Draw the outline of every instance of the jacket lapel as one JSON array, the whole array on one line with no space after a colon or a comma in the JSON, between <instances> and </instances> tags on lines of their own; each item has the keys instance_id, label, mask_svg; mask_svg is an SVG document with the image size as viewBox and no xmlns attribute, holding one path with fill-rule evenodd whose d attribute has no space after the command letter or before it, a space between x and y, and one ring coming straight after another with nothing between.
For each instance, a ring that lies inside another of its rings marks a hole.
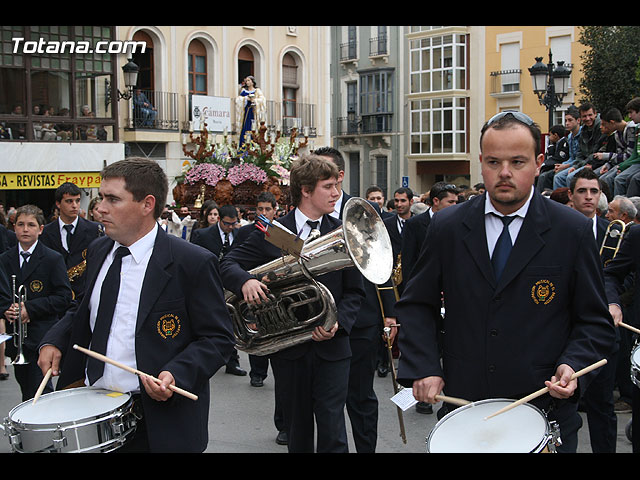
<instances>
[{"instance_id":1,"label":"jacket lapel","mask_svg":"<svg viewBox=\"0 0 640 480\"><path fill-rule=\"evenodd\" d=\"M139 332L151 310L157 301L160 295L171 278L171 274L167 271L167 267L173 262L173 255L170 242L167 234L159 226L153 250L147 268L143 282L138 311L136 326L136 332Z\"/></svg>"},{"instance_id":2,"label":"jacket lapel","mask_svg":"<svg viewBox=\"0 0 640 480\"><path fill-rule=\"evenodd\" d=\"M467 230L463 237L463 241L467 247L471 257L487 281L494 289L496 284L495 278L489 256L486 238L486 232L484 218L484 212L485 196L483 195L474 200L474 205L470 208L462 222Z\"/></svg>"},{"instance_id":3,"label":"jacket lapel","mask_svg":"<svg viewBox=\"0 0 640 480\"><path fill-rule=\"evenodd\" d=\"M549 230L550 226L544 200L541 195L534 193L525 218L520 229L519 233L497 287L496 294L515 278L538 253L544 247L545 242L541 235Z\"/></svg>"},{"instance_id":4,"label":"jacket lapel","mask_svg":"<svg viewBox=\"0 0 640 480\"><path fill-rule=\"evenodd\" d=\"M34 251L27 263L21 271L21 283L24 283L29 276L33 273L42 260L43 252L42 246L39 241ZM19 266L19 258L18 261Z\"/></svg>"}]
</instances>

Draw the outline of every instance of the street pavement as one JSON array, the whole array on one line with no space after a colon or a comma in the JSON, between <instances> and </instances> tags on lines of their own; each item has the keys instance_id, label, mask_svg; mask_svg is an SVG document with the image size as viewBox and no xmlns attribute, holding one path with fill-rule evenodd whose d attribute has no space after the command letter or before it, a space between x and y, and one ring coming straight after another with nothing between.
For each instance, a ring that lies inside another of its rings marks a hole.
<instances>
[{"instance_id":1,"label":"street pavement","mask_svg":"<svg viewBox=\"0 0 640 480\"><path fill-rule=\"evenodd\" d=\"M276 444L275 440L277 433L273 422L274 406L274 386L271 371L262 388L249 385L249 375L242 377L226 374L223 367L211 380L211 402L209 424L209 443L205 453L287 453L287 447ZM393 395L393 384L390 376L380 378L376 374L374 387L379 400L378 453L425 453L427 437L437 422L436 412L440 405L434 405L434 414L419 414L414 406L403 413L407 443L403 443L400 433L397 409L390 399ZM0 422L7 417L13 408L21 403L19 389L13 374L13 367L9 366L10 378L0 382ZM617 453L631 453L631 442L627 439L625 428L631 418L631 414L618 414L618 430ZM580 431L578 453L591 453L586 418L583 413L584 425ZM12 452L8 439L0 430L0 453ZM248 356L240 351L241 367L249 370ZM347 419L350 452L355 452L350 427Z\"/></svg>"}]
</instances>

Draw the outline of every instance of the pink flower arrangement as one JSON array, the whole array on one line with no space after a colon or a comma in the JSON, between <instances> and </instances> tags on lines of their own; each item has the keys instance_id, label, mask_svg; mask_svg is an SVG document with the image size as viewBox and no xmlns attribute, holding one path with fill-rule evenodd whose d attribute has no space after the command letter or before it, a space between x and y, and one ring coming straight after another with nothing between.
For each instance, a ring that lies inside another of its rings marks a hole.
<instances>
[{"instance_id":1,"label":"pink flower arrangement","mask_svg":"<svg viewBox=\"0 0 640 480\"><path fill-rule=\"evenodd\" d=\"M267 182L267 175L265 171L256 165L249 163L241 163L230 168L227 175L227 179L235 186L247 181L251 181L260 184Z\"/></svg>"},{"instance_id":2,"label":"pink flower arrangement","mask_svg":"<svg viewBox=\"0 0 640 480\"><path fill-rule=\"evenodd\" d=\"M200 181L204 181L205 184L212 186L216 186L218 182L226 176L226 169L220 165L208 163L200 163L191 168L185 175L185 183L192 185Z\"/></svg>"},{"instance_id":3,"label":"pink flower arrangement","mask_svg":"<svg viewBox=\"0 0 640 480\"><path fill-rule=\"evenodd\" d=\"M281 180L283 185L289 185L290 176L290 172L286 168L281 165L277 164L275 164L270 167L270 170L277 174L277 175Z\"/></svg>"}]
</instances>

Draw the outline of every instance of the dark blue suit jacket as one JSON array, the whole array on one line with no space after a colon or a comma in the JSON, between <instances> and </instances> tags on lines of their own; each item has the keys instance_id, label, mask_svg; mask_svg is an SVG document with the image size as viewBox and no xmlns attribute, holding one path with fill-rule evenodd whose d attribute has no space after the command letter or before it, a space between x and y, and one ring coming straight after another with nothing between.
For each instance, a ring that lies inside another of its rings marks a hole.
<instances>
[{"instance_id":1,"label":"dark blue suit jacket","mask_svg":"<svg viewBox=\"0 0 640 480\"><path fill-rule=\"evenodd\" d=\"M59 224L57 220L45 225L39 240L48 247L58 252L63 256L67 269L69 269L81 263L86 257L88 245L94 240L104 234L104 232L101 224L79 217L77 225L73 235L71 244L68 253L63 247L60 233ZM75 296L79 295L84 291L85 283L85 273L71 280L71 285Z\"/></svg>"},{"instance_id":2,"label":"dark blue suit jacket","mask_svg":"<svg viewBox=\"0 0 640 480\"><path fill-rule=\"evenodd\" d=\"M197 402L176 394L167 402L158 402L150 398L141 386L144 413L147 418L148 438L152 452L203 452L208 442L209 381L216 371L228 361L235 343L230 317L225 303L216 256L204 249L169 234L158 227L158 233L143 283L136 325L136 353L137 369L154 376L165 370L172 373L178 386L199 396ZM102 237L89 247L87 255L87 293L76 304L45 336L42 343L53 344L64 353L58 389L85 379L86 356L72 347L74 343L88 348L91 339L89 301L95 281L104 260L115 243L109 237ZM161 322L165 315L171 315L178 325L174 336L161 335Z\"/></svg>"},{"instance_id":3,"label":"dark blue suit jacket","mask_svg":"<svg viewBox=\"0 0 640 480\"><path fill-rule=\"evenodd\" d=\"M213 253L218 257L219 257L223 244L219 231L218 225L215 224L208 227L197 229L192 232L190 242L205 248Z\"/></svg>"},{"instance_id":4,"label":"dark blue suit jacket","mask_svg":"<svg viewBox=\"0 0 640 480\"><path fill-rule=\"evenodd\" d=\"M426 237L427 230L431 219L431 208L427 211L409 218L405 223L402 236L402 248L401 246L402 258L403 282L407 282L417 261Z\"/></svg>"},{"instance_id":5,"label":"dark blue suit jacket","mask_svg":"<svg viewBox=\"0 0 640 480\"><path fill-rule=\"evenodd\" d=\"M72 301L72 291L67 275L67 269L61 254L45 246L42 242L38 242L26 266L21 271L19 258L18 245L0 255L0 263L11 285L11 275L16 275L16 291L21 284L25 287L27 300L25 304L29 317L28 332L24 345L28 348L35 351L45 333L62 317Z\"/></svg>"},{"instance_id":6,"label":"dark blue suit jacket","mask_svg":"<svg viewBox=\"0 0 640 480\"><path fill-rule=\"evenodd\" d=\"M472 401L491 398L520 398L543 387L544 381L550 379L559 364L566 363L577 371L609 355L615 344L615 332L605 299L602 269L590 220L578 212L535 193L501 278L496 282L488 252L484 218L485 194L438 212L431 220L422 254L396 308L401 353L399 363L399 382L410 387L414 380L434 375L444 377L446 394ZM441 305L441 292L444 292L445 308L442 367L436 327ZM584 392L594 372L579 378L579 392ZM540 401L551 401L547 394Z\"/></svg>"},{"instance_id":7,"label":"dark blue suit jacket","mask_svg":"<svg viewBox=\"0 0 640 480\"><path fill-rule=\"evenodd\" d=\"M327 360L336 360L350 357L351 352L347 335L354 324L364 295L362 274L354 267L352 267L318 276L317 280L325 285L330 290L337 306L339 330L331 340L317 342L312 341L296 345L277 352L272 355L287 359L297 359L313 348L319 356ZM261 231L255 230L243 244L231 249L221 262L220 269L225 288L242 298L242 286L247 280L254 278L248 271L283 255L281 251L266 240ZM319 231L324 235L340 227L342 222L328 215L324 215ZM295 209L277 221L293 232L297 232L295 221Z\"/></svg>"}]
</instances>

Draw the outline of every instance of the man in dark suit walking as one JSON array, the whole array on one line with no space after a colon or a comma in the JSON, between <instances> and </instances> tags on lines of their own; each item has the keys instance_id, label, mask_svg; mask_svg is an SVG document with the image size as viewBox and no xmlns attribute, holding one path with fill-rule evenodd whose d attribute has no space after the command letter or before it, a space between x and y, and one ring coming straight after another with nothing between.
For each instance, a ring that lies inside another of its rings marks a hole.
<instances>
[{"instance_id":1,"label":"man in dark suit walking","mask_svg":"<svg viewBox=\"0 0 640 480\"><path fill-rule=\"evenodd\" d=\"M85 293L58 323L46 333L41 345L38 363L44 373L51 366L54 375L60 375L56 387L61 389L71 385L89 385L133 394L135 409L142 415L136 426L135 437L120 450L151 452L203 452L208 443L209 381L216 371L227 362L235 342L219 275L217 257L210 252L163 231L157 223L166 201L168 182L163 169L155 161L139 158L128 158L105 167L102 172L99 209L107 235L91 244L87 253L87 287ZM137 376L125 370L95 360L72 348L75 344L89 348L114 360L160 379L159 385L144 375ZM197 401L174 393L171 384L197 395Z\"/></svg>"},{"instance_id":2,"label":"man in dark suit walking","mask_svg":"<svg viewBox=\"0 0 640 480\"><path fill-rule=\"evenodd\" d=\"M21 349L27 363L14 365L16 378L21 388L23 401L33 398L44 377L37 364L38 353L37 348L40 341L49 328L53 326L69 307L72 299L72 290L67 276L65 264L61 254L50 249L38 241L44 226L45 219L42 210L32 205L26 205L18 208L16 212L15 230L19 244L0 255L0 265L10 280L15 275L16 294L21 286L26 296L26 301L18 306L15 298L11 307L4 311L4 317L11 323L18 321L20 308L20 318L27 328L27 335ZM53 385L50 380L45 388L44 393L53 392ZM9 346L14 346L12 341Z\"/></svg>"},{"instance_id":3,"label":"man in dark suit walking","mask_svg":"<svg viewBox=\"0 0 640 480\"><path fill-rule=\"evenodd\" d=\"M540 151L540 130L529 117L519 112L507 111L492 117L482 129L480 162L486 190L485 194L439 212L431 221L422 254L396 308L400 339L399 380L405 387L412 387L416 400L436 403L436 396L442 393L471 401L494 398L521 398L546 386L550 392L530 402L548 413L548 419L558 423L562 442L561 451L576 451L581 419L577 412L577 397L584 392L595 373L571 380L571 374L609 356L615 342L615 331L606 304L602 271L591 222L574 210L545 198L534 191L533 184L544 158ZM441 314L442 296L445 304L444 334L439 348L436 324Z\"/></svg>"},{"instance_id":4,"label":"man in dark suit walking","mask_svg":"<svg viewBox=\"0 0 640 480\"><path fill-rule=\"evenodd\" d=\"M431 219L435 213L447 207L454 205L458 203L458 190L455 185L444 182L437 182L431 188L429 194L429 202L430 206L427 211L409 218L405 223L403 231L401 248L403 264L403 280L408 281L413 267L417 261L426 235L427 229Z\"/></svg>"},{"instance_id":5,"label":"man in dark suit walking","mask_svg":"<svg viewBox=\"0 0 640 480\"><path fill-rule=\"evenodd\" d=\"M219 261L231 250L240 229L236 228L239 223L237 209L232 205L225 205L218 208L219 214L219 219L217 223L208 227L193 231L190 241L207 249L217 256ZM240 358L235 348L225 368L225 373L240 376L244 376L248 373L240 367Z\"/></svg>"},{"instance_id":6,"label":"man in dark suit walking","mask_svg":"<svg viewBox=\"0 0 640 480\"><path fill-rule=\"evenodd\" d=\"M329 331L317 325L313 331L311 341L300 343L271 354L270 358L276 381L283 389L285 422L288 429L288 448L290 452L314 452L314 420L317 427L317 452L347 452L348 448L344 415L351 353L348 335L356 319L361 300L364 295L362 277L358 270L353 267L320 275L317 279L331 291L337 307L337 323ZM305 240L314 228L324 235L340 226L341 222L330 215L340 194L337 189L338 171L332 162L314 155L308 155L296 161L291 170L291 197L296 208L277 221ZM268 286L247 271L282 256L281 250L268 242L257 230L241 245L231 250L220 264L225 287L249 303L261 303L267 300Z\"/></svg>"},{"instance_id":7,"label":"man in dark suit walking","mask_svg":"<svg viewBox=\"0 0 640 480\"><path fill-rule=\"evenodd\" d=\"M104 234L101 224L79 217L81 191L74 183L66 182L57 188L55 194L55 201L60 213L57 220L45 225L40 240L48 247L62 254L68 271L68 276L75 296L79 296L84 289L85 283L85 276L87 247L94 240Z\"/></svg>"},{"instance_id":8,"label":"man in dark suit walking","mask_svg":"<svg viewBox=\"0 0 640 480\"><path fill-rule=\"evenodd\" d=\"M582 396L582 405L587 417L590 441L593 453L615 453L617 440L617 417L614 407L614 392L618 359L620 348L620 332L616 328L616 338L615 347L607 358L608 363L599 370ZM583 168L572 177L569 187L569 195L573 208L587 217L592 223L592 229L597 246L602 245L609 222L604 218L597 215L596 211L601 193L601 184L597 174L590 168Z\"/></svg>"},{"instance_id":9,"label":"man in dark suit walking","mask_svg":"<svg viewBox=\"0 0 640 480\"><path fill-rule=\"evenodd\" d=\"M334 206L334 211L330 214L341 221L345 203L352 196L345 192L342 187L345 171L345 162L342 153L338 150L332 147L321 147L313 151L313 154L322 157L331 161L335 164L338 169L338 179L337 188L340 195Z\"/></svg>"}]
</instances>

